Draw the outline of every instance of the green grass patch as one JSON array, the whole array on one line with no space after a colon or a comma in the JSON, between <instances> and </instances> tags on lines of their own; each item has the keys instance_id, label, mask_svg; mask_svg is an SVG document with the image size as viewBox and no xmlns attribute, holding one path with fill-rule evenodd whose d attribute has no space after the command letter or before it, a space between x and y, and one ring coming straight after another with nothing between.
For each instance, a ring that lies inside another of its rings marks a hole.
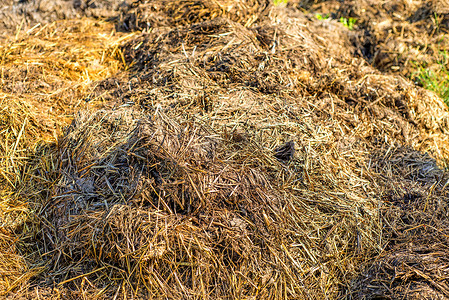
<instances>
[{"instance_id":1,"label":"green grass patch","mask_svg":"<svg viewBox=\"0 0 449 300\"><path fill-rule=\"evenodd\" d=\"M354 25L357 23L357 19L349 17L350 18L347 18L341 17L339 21L346 27L350 30L352 30L354 29Z\"/></svg>"},{"instance_id":2,"label":"green grass patch","mask_svg":"<svg viewBox=\"0 0 449 300\"><path fill-rule=\"evenodd\" d=\"M330 18L330 14L325 14L327 15L321 14L316 14L315 17L319 20L325 20Z\"/></svg>"},{"instance_id":3,"label":"green grass patch","mask_svg":"<svg viewBox=\"0 0 449 300\"><path fill-rule=\"evenodd\" d=\"M340 24L341 23L350 30L353 30L356 23L357 23L357 19L349 17L350 18L341 17L339 20ZM315 18L319 20L326 20L330 18L330 14L321 14L317 13L319 14L315 14Z\"/></svg>"},{"instance_id":4,"label":"green grass patch","mask_svg":"<svg viewBox=\"0 0 449 300\"><path fill-rule=\"evenodd\" d=\"M449 59L449 53L445 50L440 52L440 60L437 62L440 67L437 71L428 68L424 65L417 66L417 70L412 76L417 83L421 85L425 88L429 90L433 91L441 97L449 107L449 71L448 67Z\"/></svg>"},{"instance_id":5,"label":"green grass patch","mask_svg":"<svg viewBox=\"0 0 449 300\"><path fill-rule=\"evenodd\" d=\"M273 0L274 5L277 6L283 4L287 4L289 0Z\"/></svg>"}]
</instances>

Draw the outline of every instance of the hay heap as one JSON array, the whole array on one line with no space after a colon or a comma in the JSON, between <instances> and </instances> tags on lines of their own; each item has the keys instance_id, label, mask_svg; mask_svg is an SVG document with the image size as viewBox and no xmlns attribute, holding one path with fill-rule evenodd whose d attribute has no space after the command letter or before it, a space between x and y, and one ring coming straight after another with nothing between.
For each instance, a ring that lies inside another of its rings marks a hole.
<instances>
[{"instance_id":1,"label":"hay heap","mask_svg":"<svg viewBox=\"0 0 449 300\"><path fill-rule=\"evenodd\" d=\"M447 191L448 175L443 169L449 156L447 143L449 113L439 97L398 76L383 74L352 54L355 50L345 28L336 22L317 22L296 11L271 7L262 3L250 11L218 2L167 1L160 8L154 2L140 1L124 8L117 20L117 29L146 29L142 32L128 37L118 52L127 70L92 83L90 91L79 95L82 99L104 104L102 108L80 110L56 145L38 155L28 163L33 175L19 195L33 191L41 196L32 198L34 213L20 229L29 233L17 245L28 245L18 253L28 256L24 266L36 266L27 278L14 280L16 295L31 298L37 294L63 298L117 298L132 297L149 299L299 299L399 297L444 297L449 295L447 283Z\"/></svg>"},{"instance_id":2,"label":"hay heap","mask_svg":"<svg viewBox=\"0 0 449 300\"><path fill-rule=\"evenodd\" d=\"M0 37L6 33L15 33L17 29L30 28L38 24L46 24L64 19L76 19L81 17L102 18L109 18L116 15L116 10L120 8L121 0L35 0L31 1L25 0L2 0L2 7L0 7Z\"/></svg>"},{"instance_id":3,"label":"hay heap","mask_svg":"<svg viewBox=\"0 0 449 300\"><path fill-rule=\"evenodd\" d=\"M36 233L41 229L37 217L44 201L50 194L57 166L51 156L46 154L48 149L54 146L57 136L63 133L62 127L68 125L75 110L93 108L100 104L94 101L87 103L83 100L92 90L92 82L106 78L117 72L122 63L115 58L118 46L129 34L114 34L114 25L107 23L85 19L38 25L28 29L23 28L1 43L0 48L0 228L1 237L0 250L1 261L0 294L25 286L29 279L43 271L40 253L35 246Z\"/></svg>"},{"instance_id":4,"label":"hay heap","mask_svg":"<svg viewBox=\"0 0 449 300\"><path fill-rule=\"evenodd\" d=\"M164 0L162 1L138 0L122 6L120 17L117 23L119 28L126 31L131 30L143 30L155 27L185 25L189 26L196 23L213 19L219 17L226 17L245 26L250 26L262 18L266 17L272 6L272 1L268 0L245 0L241 1L225 0L203 1L205 0L195 1L186 0L178 1Z\"/></svg>"},{"instance_id":5,"label":"hay heap","mask_svg":"<svg viewBox=\"0 0 449 300\"><path fill-rule=\"evenodd\" d=\"M334 19L345 18L355 18L357 30L351 34L351 41L357 45L354 54L363 57L381 71L399 74L409 77L414 76L418 66L422 66L428 71L439 72L441 68L441 60L447 60L445 52L449 47L449 1L445 0L421 1L423 0L409 1L405 0L383 1L364 0L360 1L341 1L328 0L324 1L291 1L289 5L297 5L325 14L329 13Z\"/></svg>"}]
</instances>

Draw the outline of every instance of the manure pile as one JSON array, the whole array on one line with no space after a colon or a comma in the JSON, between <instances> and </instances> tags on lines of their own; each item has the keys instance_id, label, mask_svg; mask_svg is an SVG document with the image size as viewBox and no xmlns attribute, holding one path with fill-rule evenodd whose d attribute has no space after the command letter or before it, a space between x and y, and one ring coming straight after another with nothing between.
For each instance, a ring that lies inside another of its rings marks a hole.
<instances>
[{"instance_id":1,"label":"manure pile","mask_svg":"<svg viewBox=\"0 0 449 300\"><path fill-rule=\"evenodd\" d=\"M100 1L53 1L70 4L70 18L76 16L83 18L45 24L35 23L55 20L39 7L43 1L15 4L0 13L11 15L1 52L0 111L0 201L0 293L9 299L367 299L380 298L449 299L448 183L448 109L439 97L400 76L383 73L359 56L350 31L335 20L319 21L290 6L277 8L268 1L138 1L131 3ZM118 7L114 16L100 11L105 7Z\"/></svg>"}]
</instances>

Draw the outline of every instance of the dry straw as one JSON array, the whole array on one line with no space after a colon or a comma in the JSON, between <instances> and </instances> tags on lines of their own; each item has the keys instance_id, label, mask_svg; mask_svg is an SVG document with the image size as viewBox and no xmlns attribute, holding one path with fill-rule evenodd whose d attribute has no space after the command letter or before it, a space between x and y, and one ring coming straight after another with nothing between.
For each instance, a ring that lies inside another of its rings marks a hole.
<instances>
[{"instance_id":1,"label":"dry straw","mask_svg":"<svg viewBox=\"0 0 449 300\"><path fill-rule=\"evenodd\" d=\"M1 71L0 88L0 179L1 195L0 214L2 241L1 248L2 258L1 269L2 276L1 293L9 292L23 286L30 278L43 271L39 256L44 253L35 252L33 245L39 228L35 221L43 200L51 194L51 175L57 171L51 156L46 156L45 143L54 143L63 126L67 125L74 111L87 106L85 101L94 80L105 78L117 72L122 62L115 59L119 51L117 47L127 35L117 36L111 24L86 20L37 25L29 29L17 31L11 38L3 40L0 50ZM33 165L32 160L40 161L39 170Z\"/></svg>"},{"instance_id":2,"label":"dry straw","mask_svg":"<svg viewBox=\"0 0 449 300\"><path fill-rule=\"evenodd\" d=\"M103 36L109 25L90 21L63 22L39 39L4 49L6 54L21 46L23 52L44 37L61 41L40 61L48 75L41 80L49 84L62 80L57 90L69 91L70 102L60 102L59 110L78 111L56 144L37 147L31 140L46 130L28 125L35 116L32 109L11 116L10 127L6 151L28 158L15 168L6 155L2 168L10 194L5 194L5 218L18 215L18 222L5 225L5 259L1 265L6 289L24 297L70 298L219 299L313 299L399 297L407 293L423 297L447 295L446 277L436 267L446 267L447 242L447 173L441 169L447 159L446 140L448 113L440 99L398 76L382 74L355 56L346 30L337 22L317 22L296 11L272 8L265 3L238 2L254 10L228 9L235 2L167 1L161 7L150 1L141 1L123 9L116 21L118 29L143 29L139 34ZM77 58L81 68L72 61L51 69L61 48ZM79 45L69 30L59 30L69 25L101 24L79 31ZM82 107L77 105L88 98L97 105ZM11 53L2 64L6 68L14 61ZM98 73L92 70L94 59L100 59ZM39 96L39 90L29 90L29 98ZM52 106L59 102L43 102L41 107ZM49 120L59 120L57 113L48 115ZM82 32L91 37L85 43ZM424 266L431 261L432 270ZM120 66L123 71L113 76Z\"/></svg>"}]
</instances>

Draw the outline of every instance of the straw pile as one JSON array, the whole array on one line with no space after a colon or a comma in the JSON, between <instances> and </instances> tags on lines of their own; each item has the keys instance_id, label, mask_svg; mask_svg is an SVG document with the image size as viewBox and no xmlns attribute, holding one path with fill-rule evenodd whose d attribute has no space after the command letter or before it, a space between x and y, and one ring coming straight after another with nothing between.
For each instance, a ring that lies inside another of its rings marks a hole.
<instances>
[{"instance_id":1,"label":"straw pile","mask_svg":"<svg viewBox=\"0 0 449 300\"><path fill-rule=\"evenodd\" d=\"M254 10L244 9L250 2L210 2L166 1L160 8L156 2L140 1L124 8L114 21L120 30L145 30L122 37L111 36L103 71L72 95L72 101L88 100L96 104L79 109L73 102L60 105L78 111L56 145L42 145L17 173L26 177L7 198L28 195L23 225L9 229L4 245L15 248L10 261L19 261L13 273L3 275L9 297L79 298L206 299L314 299L396 297L448 297L447 280L447 184L449 176L443 169L448 159L447 134L449 112L440 99L399 76L383 74L352 54L356 51L347 30L336 21L318 22L295 10L253 4ZM124 71L113 74L121 64ZM61 79L66 74L51 72Z\"/></svg>"},{"instance_id":2,"label":"straw pile","mask_svg":"<svg viewBox=\"0 0 449 300\"><path fill-rule=\"evenodd\" d=\"M115 13L122 1L118 0L35 0L31 1L25 0L2 0L2 7L0 7L0 36L7 32L11 33L15 33L17 29L30 28L38 24L46 24L63 19L71 19L83 17L101 18L114 17Z\"/></svg>"},{"instance_id":3,"label":"straw pile","mask_svg":"<svg viewBox=\"0 0 449 300\"><path fill-rule=\"evenodd\" d=\"M118 46L126 36L115 36L112 24L95 22L91 20L80 20L39 25L17 33L3 42L0 48L1 66L0 95L0 187L1 253L2 259L0 263L1 269L0 289L1 293L12 290L26 283L28 279L43 270L37 261L42 253L36 253L33 247L39 227L36 223L36 215L45 199L49 196L53 178L52 170L56 168L50 156L45 156L49 147L54 143L62 128L69 122L74 111L81 108L94 107L98 105L95 101L88 103L82 100L90 93L93 81L108 77L116 73L122 63L116 60ZM37 171L33 159L42 162Z\"/></svg>"},{"instance_id":4,"label":"straw pile","mask_svg":"<svg viewBox=\"0 0 449 300\"><path fill-rule=\"evenodd\" d=\"M356 1L292 1L290 5L298 5L313 11L319 12L324 15L328 13L334 18L355 18L357 30L352 35L352 42L357 45L355 54L363 57L383 72L401 74L408 77L413 76L417 66L422 66L434 72L439 72L442 56L449 47L449 4L448 0L418 1L399 0L395 1L374 1L370 0Z\"/></svg>"},{"instance_id":5,"label":"straw pile","mask_svg":"<svg viewBox=\"0 0 449 300\"><path fill-rule=\"evenodd\" d=\"M142 0L138 0L126 5L122 6L120 17L118 21L118 27L126 31L131 30L139 30L163 26L168 26L189 25L203 21L210 20L219 17L226 17L245 26L250 26L260 19L265 17L268 13L272 5L272 1L268 0L251 0L235 1L231 0L197 1L186 0L176 1L166 0L160 1Z\"/></svg>"}]
</instances>

